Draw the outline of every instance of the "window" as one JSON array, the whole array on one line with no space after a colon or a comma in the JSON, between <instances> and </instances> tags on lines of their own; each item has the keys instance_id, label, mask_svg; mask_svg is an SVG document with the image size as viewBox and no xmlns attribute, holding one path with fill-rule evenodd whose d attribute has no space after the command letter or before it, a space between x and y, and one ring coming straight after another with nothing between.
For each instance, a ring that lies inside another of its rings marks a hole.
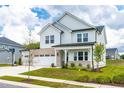
<instances>
[{"instance_id":1,"label":"window","mask_svg":"<svg viewBox=\"0 0 124 93\"><path fill-rule=\"evenodd\" d=\"M45 55L40 55L40 57L43 57Z\"/></svg>"},{"instance_id":2,"label":"window","mask_svg":"<svg viewBox=\"0 0 124 93\"><path fill-rule=\"evenodd\" d=\"M78 60L83 60L83 52L78 52Z\"/></svg>"},{"instance_id":3,"label":"window","mask_svg":"<svg viewBox=\"0 0 124 93\"><path fill-rule=\"evenodd\" d=\"M77 34L77 42L82 42L82 34Z\"/></svg>"},{"instance_id":4,"label":"window","mask_svg":"<svg viewBox=\"0 0 124 93\"><path fill-rule=\"evenodd\" d=\"M45 36L45 43L48 44L49 44L49 36Z\"/></svg>"},{"instance_id":5,"label":"window","mask_svg":"<svg viewBox=\"0 0 124 93\"><path fill-rule=\"evenodd\" d=\"M53 54L51 54L51 56L56 56Z\"/></svg>"},{"instance_id":6,"label":"window","mask_svg":"<svg viewBox=\"0 0 124 93\"><path fill-rule=\"evenodd\" d=\"M39 57L39 55L34 55L35 57Z\"/></svg>"},{"instance_id":7,"label":"window","mask_svg":"<svg viewBox=\"0 0 124 93\"><path fill-rule=\"evenodd\" d=\"M47 54L46 54L45 56L51 56Z\"/></svg>"},{"instance_id":8,"label":"window","mask_svg":"<svg viewBox=\"0 0 124 93\"><path fill-rule=\"evenodd\" d=\"M88 42L88 33L84 33L83 36L83 42Z\"/></svg>"},{"instance_id":9,"label":"window","mask_svg":"<svg viewBox=\"0 0 124 93\"><path fill-rule=\"evenodd\" d=\"M85 59L87 62L88 58L88 52L85 52Z\"/></svg>"},{"instance_id":10,"label":"window","mask_svg":"<svg viewBox=\"0 0 124 93\"><path fill-rule=\"evenodd\" d=\"M27 55L25 55L25 57L30 57Z\"/></svg>"},{"instance_id":11,"label":"window","mask_svg":"<svg viewBox=\"0 0 124 93\"><path fill-rule=\"evenodd\" d=\"M77 61L77 52L74 52L74 61Z\"/></svg>"},{"instance_id":12,"label":"window","mask_svg":"<svg viewBox=\"0 0 124 93\"><path fill-rule=\"evenodd\" d=\"M51 35L50 38L50 43L54 43L54 35Z\"/></svg>"}]
</instances>

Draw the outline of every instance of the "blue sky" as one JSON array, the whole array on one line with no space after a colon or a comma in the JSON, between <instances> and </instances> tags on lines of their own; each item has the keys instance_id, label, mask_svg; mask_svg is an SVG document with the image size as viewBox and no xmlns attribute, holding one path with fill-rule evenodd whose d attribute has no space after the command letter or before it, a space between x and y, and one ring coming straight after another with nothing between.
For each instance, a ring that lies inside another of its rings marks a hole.
<instances>
[{"instance_id":1,"label":"blue sky","mask_svg":"<svg viewBox=\"0 0 124 93\"><path fill-rule=\"evenodd\" d=\"M104 5L99 6L91 5L80 5L82 6L75 5L71 6L65 5L66 6L61 5L53 6L55 5L47 6L26 6L2 5L0 7L0 13L1 11L0 18L0 33L9 38L15 41L20 43L24 43L27 40L29 31L32 31L32 34L34 41L38 41L40 40L38 35L37 34L41 29L43 26L54 21L60 17L65 11L67 11L71 13L89 23L93 25L105 25L106 29L107 38L108 42L107 47L116 47L118 48L120 52L124 52L124 48L123 50L124 44L124 6L122 5L112 5L114 6Z\"/></svg>"},{"instance_id":2,"label":"blue sky","mask_svg":"<svg viewBox=\"0 0 124 93\"><path fill-rule=\"evenodd\" d=\"M119 11L124 10L124 5L116 5L116 6Z\"/></svg>"}]
</instances>

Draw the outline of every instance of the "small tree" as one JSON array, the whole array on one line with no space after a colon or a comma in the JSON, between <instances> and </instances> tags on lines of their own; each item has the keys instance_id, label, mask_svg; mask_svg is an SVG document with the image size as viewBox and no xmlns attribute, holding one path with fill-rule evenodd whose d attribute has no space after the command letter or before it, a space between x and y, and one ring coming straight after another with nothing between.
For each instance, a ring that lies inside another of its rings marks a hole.
<instances>
[{"instance_id":1,"label":"small tree","mask_svg":"<svg viewBox=\"0 0 124 93\"><path fill-rule=\"evenodd\" d=\"M102 43L98 44L98 42L95 46L94 53L95 60L97 63L97 71L99 71L99 62L103 60L103 55L105 51L104 45L100 44Z\"/></svg>"}]
</instances>

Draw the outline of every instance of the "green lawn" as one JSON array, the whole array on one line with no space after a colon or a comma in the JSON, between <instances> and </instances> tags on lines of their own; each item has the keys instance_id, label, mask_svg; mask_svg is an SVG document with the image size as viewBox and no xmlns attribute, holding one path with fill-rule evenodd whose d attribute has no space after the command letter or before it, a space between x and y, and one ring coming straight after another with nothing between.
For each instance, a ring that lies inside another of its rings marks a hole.
<instances>
[{"instance_id":1,"label":"green lawn","mask_svg":"<svg viewBox=\"0 0 124 93\"><path fill-rule=\"evenodd\" d=\"M81 71L68 69L54 68L43 68L36 70L28 72L22 73L22 74L26 75L30 74L32 76L46 77L51 78L63 79L68 80L80 81L79 78L84 76L88 76L91 82L95 80L93 79L95 79L100 76L105 76L110 78L111 80L113 76L121 74L124 74L124 61L119 62L121 61L117 60L119 61L111 61L110 63L110 60L107 60L107 66L101 69L101 72L94 72L90 71L82 70Z\"/></svg>"},{"instance_id":2,"label":"green lawn","mask_svg":"<svg viewBox=\"0 0 124 93\"><path fill-rule=\"evenodd\" d=\"M0 67L11 66L10 64L0 64Z\"/></svg>"},{"instance_id":3,"label":"green lawn","mask_svg":"<svg viewBox=\"0 0 124 93\"><path fill-rule=\"evenodd\" d=\"M10 80L10 81L22 82L22 83L29 83L29 84L41 85L41 86L48 86L48 87L53 87L53 88L88 88L88 87L84 87L85 86L71 85L71 84L65 84L65 83L56 83L56 82L41 81L41 80L29 79L29 80L25 78L15 77L15 76L2 76L2 77L0 77L0 79L3 79L3 80ZM90 87L89 88L90 88Z\"/></svg>"}]
</instances>

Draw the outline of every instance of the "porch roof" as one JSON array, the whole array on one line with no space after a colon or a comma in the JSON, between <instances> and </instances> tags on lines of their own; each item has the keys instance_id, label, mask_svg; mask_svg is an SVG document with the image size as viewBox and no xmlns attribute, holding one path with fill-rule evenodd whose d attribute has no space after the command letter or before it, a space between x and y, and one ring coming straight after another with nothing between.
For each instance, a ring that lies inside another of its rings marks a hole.
<instances>
[{"instance_id":1,"label":"porch roof","mask_svg":"<svg viewBox=\"0 0 124 93\"><path fill-rule=\"evenodd\" d=\"M90 46L95 44L95 42L90 42L86 43L75 43L63 44L51 46L54 47L64 47L77 46Z\"/></svg>"}]
</instances>

